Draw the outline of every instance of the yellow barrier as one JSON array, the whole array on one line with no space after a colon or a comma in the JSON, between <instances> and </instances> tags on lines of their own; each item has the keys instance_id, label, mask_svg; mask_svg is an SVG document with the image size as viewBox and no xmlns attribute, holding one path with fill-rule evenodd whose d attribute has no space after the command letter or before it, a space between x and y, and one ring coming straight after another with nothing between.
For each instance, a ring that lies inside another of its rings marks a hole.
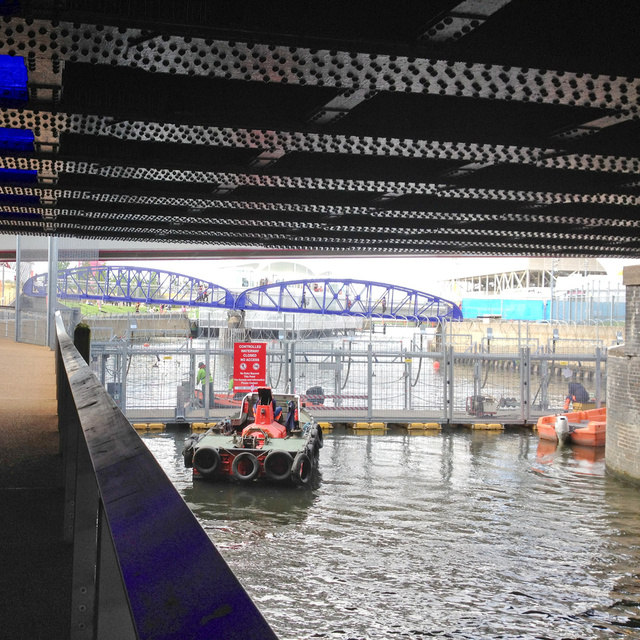
<instances>
[{"instance_id":1,"label":"yellow barrier","mask_svg":"<svg viewBox=\"0 0 640 640\"><path fill-rule=\"evenodd\" d=\"M490 423L488 424L479 423L471 425L471 428L475 430L484 430L499 431L504 430L504 425L497 423Z\"/></svg>"},{"instance_id":2,"label":"yellow barrier","mask_svg":"<svg viewBox=\"0 0 640 640\"><path fill-rule=\"evenodd\" d=\"M132 425L135 430L138 431L145 431L149 428L147 423L133 423Z\"/></svg>"},{"instance_id":3,"label":"yellow barrier","mask_svg":"<svg viewBox=\"0 0 640 640\"><path fill-rule=\"evenodd\" d=\"M149 430L153 430L156 431L160 430L164 430L165 426L163 423L149 423L148 426Z\"/></svg>"},{"instance_id":4,"label":"yellow barrier","mask_svg":"<svg viewBox=\"0 0 640 640\"><path fill-rule=\"evenodd\" d=\"M583 403L575 402L573 404L573 411L575 412L591 410L596 408L596 402L587 403ZM606 403L602 403L603 408Z\"/></svg>"},{"instance_id":5,"label":"yellow barrier","mask_svg":"<svg viewBox=\"0 0 640 640\"><path fill-rule=\"evenodd\" d=\"M333 429L333 424L331 423L326 422L322 422L318 423L321 428L322 428L323 432L330 431Z\"/></svg>"},{"instance_id":6,"label":"yellow barrier","mask_svg":"<svg viewBox=\"0 0 640 640\"><path fill-rule=\"evenodd\" d=\"M386 431L386 427L385 423L379 422L359 422L352 425L353 430L379 431Z\"/></svg>"},{"instance_id":7,"label":"yellow barrier","mask_svg":"<svg viewBox=\"0 0 640 640\"><path fill-rule=\"evenodd\" d=\"M440 430L442 426L438 423L411 423L407 425L407 429L410 431L436 430Z\"/></svg>"},{"instance_id":8,"label":"yellow barrier","mask_svg":"<svg viewBox=\"0 0 640 640\"><path fill-rule=\"evenodd\" d=\"M192 431L197 431L206 430L208 427L208 425L204 423L199 422L191 423L191 427Z\"/></svg>"}]
</instances>

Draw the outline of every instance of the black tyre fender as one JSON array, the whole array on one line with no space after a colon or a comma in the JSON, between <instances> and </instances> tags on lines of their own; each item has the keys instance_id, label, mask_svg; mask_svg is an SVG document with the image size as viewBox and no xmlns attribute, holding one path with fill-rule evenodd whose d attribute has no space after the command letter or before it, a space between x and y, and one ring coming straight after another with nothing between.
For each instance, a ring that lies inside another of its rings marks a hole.
<instances>
[{"instance_id":1,"label":"black tyre fender","mask_svg":"<svg viewBox=\"0 0 640 640\"><path fill-rule=\"evenodd\" d=\"M200 435L192 434L185 439L182 453L184 460L185 467L192 469L193 465L194 445L200 440Z\"/></svg>"},{"instance_id":2,"label":"black tyre fender","mask_svg":"<svg viewBox=\"0 0 640 640\"><path fill-rule=\"evenodd\" d=\"M292 456L288 451L280 450L272 450L265 459L263 467L266 475L270 480L279 481L283 481L290 478L293 460ZM284 468L284 471L278 472L280 467Z\"/></svg>"},{"instance_id":3,"label":"black tyre fender","mask_svg":"<svg viewBox=\"0 0 640 640\"><path fill-rule=\"evenodd\" d=\"M306 445L305 452L313 462L319 458L320 445L317 439L310 439Z\"/></svg>"},{"instance_id":4,"label":"black tyre fender","mask_svg":"<svg viewBox=\"0 0 640 640\"><path fill-rule=\"evenodd\" d=\"M255 455L249 452L242 452L235 457L232 464L232 472L234 477L238 480L244 482L249 482L256 478L260 470L260 465L259 461ZM240 466L244 462L250 463L252 465L251 470L248 474L242 474Z\"/></svg>"},{"instance_id":5,"label":"black tyre fender","mask_svg":"<svg viewBox=\"0 0 640 640\"><path fill-rule=\"evenodd\" d=\"M296 484L304 486L308 485L311 481L313 472L313 464L311 459L306 452L300 451L295 458L291 470L291 475L292 479Z\"/></svg>"},{"instance_id":6,"label":"black tyre fender","mask_svg":"<svg viewBox=\"0 0 640 640\"><path fill-rule=\"evenodd\" d=\"M220 455L217 449L209 447L200 447L192 456L192 462L193 466L201 476L212 476L219 470L221 462Z\"/></svg>"},{"instance_id":7,"label":"black tyre fender","mask_svg":"<svg viewBox=\"0 0 640 640\"><path fill-rule=\"evenodd\" d=\"M322 435L322 427L318 424L311 428L311 437L318 441L318 446L321 450L324 445L324 439Z\"/></svg>"},{"instance_id":8,"label":"black tyre fender","mask_svg":"<svg viewBox=\"0 0 640 640\"><path fill-rule=\"evenodd\" d=\"M193 460L194 452L193 445L188 446L190 447L185 447L183 451L184 464L186 468L193 468Z\"/></svg>"}]
</instances>

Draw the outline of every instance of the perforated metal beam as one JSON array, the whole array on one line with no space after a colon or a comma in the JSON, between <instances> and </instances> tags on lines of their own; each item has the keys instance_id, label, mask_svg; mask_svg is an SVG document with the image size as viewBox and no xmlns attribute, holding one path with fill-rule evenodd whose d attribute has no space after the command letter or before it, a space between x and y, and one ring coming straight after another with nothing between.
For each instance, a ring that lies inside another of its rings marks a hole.
<instances>
[{"instance_id":1,"label":"perforated metal beam","mask_svg":"<svg viewBox=\"0 0 640 640\"><path fill-rule=\"evenodd\" d=\"M278 220L266 221L262 219L184 218L171 222L164 216L120 214L104 214L82 211L59 211L57 221L51 224L53 232L63 233L70 223L74 229L114 234L131 232L157 234L177 240L197 239L201 241L212 240L250 245L259 244L300 243L313 246L340 246L350 242L384 248L402 244L407 247L443 242L460 237L459 225L444 225L435 220L404 221L392 227L366 223L358 218L357 225L311 222L285 222ZM560 249L588 243L593 248L600 247L615 254L636 241L626 227L612 226L604 233L596 228L556 222L551 230L542 229L539 221L532 219L527 223L520 221L517 228L505 228L504 221L496 216L474 222L475 231L465 233L464 240L459 240L460 245L471 246L479 240L489 247L508 239L524 250L540 247L540 243ZM37 213L37 208L32 208L22 213ZM291 238L294 233L301 239Z\"/></svg>"},{"instance_id":2,"label":"perforated metal beam","mask_svg":"<svg viewBox=\"0 0 640 640\"><path fill-rule=\"evenodd\" d=\"M46 175L55 174L85 175L132 180L176 182L206 183L212 186L221 185L304 190L322 190L384 194L392 192L401 195L434 195L454 198L505 199L530 202L536 204L568 203L627 204L634 206L637 202L636 196L620 194L558 194L542 192L525 192L494 189L459 189L428 183L320 178L194 171L164 168L125 166L107 164L30 158L0 157L0 169L33 170ZM634 174L630 166L622 163L617 167L620 173Z\"/></svg>"},{"instance_id":3,"label":"perforated metal beam","mask_svg":"<svg viewBox=\"0 0 640 640\"><path fill-rule=\"evenodd\" d=\"M421 40L439 44L454 42L462 38L481 26L497 11L508 4L513 0L465 0L443 15L439 16L421 37Z\"/></svg>"},{"instance_id":4,"label":"perforated metal beam","mask_svg":"<svg viewBox=\"0 0 640 640\"><path fill-rule=\"evenodd\" d=\"M91 191L87 190L57 189L0 185L0 195L23 197L35 197L49 201L56 201L60 199L127 204L184 207L198 209L221 209L323 214L336 216L353 215L367 215L385 217L419 217L425 213L421 210L385 208L374 206L360 207L354 206L282 203L210 199L185 196L163 196ZM567 204L606 205L625 207L640 207L640 195L617 193L571 193L520 191L504 189L463 188L451 187L441 184L427 183L424 194L446 199L492 201L530 206L545 206ZM587 223L589 216L577 218L580 223ZM447 213L430 212L429 215L451 215ZM610 219L607 224L616 224L616 219ZM550 215L548 220L555 220L556 216ZM464 213L472 219L474 214Z\"/></svg>"},{"instance_id":5,"label":"perforated metal beam","mask_svg":"<svg viewBox=\"0 0 640 640\"><path fill-rule=\"evenodd\" d=\"M313 50L303 47L216 40L157 34L143 29L39 20L6 17L0 31L0 51L5 54L32 57L47 57L66 62L82 62L91 64L122 65L155 73L167 73L250 81L322 86L356 90L402 92L547 104L637 111L640 104L640 80L633 78L467 62L385 55L350 51Z\"/></svg>"},{"instance_id":6,"label":"perforated metal beam","mask_svg":"<svg viewBox=\"0 0 640 640\"><path fill-rule=\"evenodd\" d=\"M23 128L45 132L57 137L65 133L106 137L129 141L201 145L260 150L271 158L290 152L302 152L470 161L491 159L497 162L535 164L547 155L562 153L559 149L542 149L511 145L499 145L363 136L271 130L254 130L237 127L216 127L179 123L126 120L96 115L71 114L23 109L0 109L0 126L12 128Z\"/></svg>"},{"instance_id":7,"label":"perforated metal beam","mask_svg":"<svg viewBox=\"0 0 640 640\"><path fill-rule=\"evenodd\" d=\"M0 125L11 128L24 128L37 131L39 136L48 133L53 140L63 133L101 136L133 141L204 145L262 150L266 159L274 160L291 151L336 154L364 155L465 161L473 163L448 173L459 175L495 163L522 164L540 168L552 169L626 173L640 173L640 158L571 153L559 149L468 143L455 143L436 141L353 136L248 129L225 127L209 127L169 123L133 121L124 121L93 115L68 114L13 109L0 111Z\"/></svg>"},{"instance_id":8,"label":"perforated metal beam","mask_svg":"<svg viewBox=\"0 0 640 640\"><path fill-rule=\"evenodd\" d=\"M222 251L225 247L245 250L258 249L276 250L284 241L289 250L316 252L322 255L368 255L450 255L517 256L544 257L556 253L568 256L584 256L584 245L577 240L571 243L517 243L515 238L508 242L496 242L483 237L477 240L460 233L453 239L434 236L431 242L408 243L402 240L388 242L376 237L366 241L351 239L346 240L336 239L325 242L317 242L291 235L284 240L276 242L269 236L250 243L230 242L219 236L204 237L202 233L176 236L167 234L161 235L155 230L108 229L105 234L90 225L67 227L59 224L54 232L62 237L140 240L167 243L191 241L205 244L211 243L217 251ZM34 235L46 235L39 222L27 221L18 221L14 224L6 221L0 223L0 232L13 233L19 232ZM597 246L591 248L590 255L601 257L622 257L635 255L634 246Z\"/></svg>"},{"instance_id":9,"label":"perforated metal beam","mask_svg":"<svg viewBox=\"0 0 640 640\"><path fill-rule=\"evenodd\" d=\"M578 216L550 215L508 212L500 214L489 214L421 211L417 212L389 212L369 211L364 208L354 208L343 216L331 218L315 210L294 212L305 213L307 217L284 215L279 209L245 208L236 208L231 205L217 210L213 209L197 211L178 209L154 213L153 209L133 207L128 211L115 211L107 205L102 208L90 209L54 208L54 219L65 219L69 222L93 219L141 225L145 223L158 224L171 228L185 226L201 227L204 223L214 229L219 226L234 227L281 227L287 230L298 228L303 231L312 228L340 230L349 230L354 234L360 232L385 232L391 236L395 233L414 233L440 227L447 227L459 233L459 226L471 224L480 232L487 231L498 234L530 231L544 237L556 230L559 238L568 229L579 229L581 237L589 238L597 228L602 233L606 228L611 237L624 237L633 229L640 227L640 220L632 213L626 218L595 218L588 219ZM0 205L0 212L22 216L42 216L46 208ZM504 223L517 223L517 231L504 229ZM385 222L394 226L382 226Z\"/></svg>"}]
</instances>

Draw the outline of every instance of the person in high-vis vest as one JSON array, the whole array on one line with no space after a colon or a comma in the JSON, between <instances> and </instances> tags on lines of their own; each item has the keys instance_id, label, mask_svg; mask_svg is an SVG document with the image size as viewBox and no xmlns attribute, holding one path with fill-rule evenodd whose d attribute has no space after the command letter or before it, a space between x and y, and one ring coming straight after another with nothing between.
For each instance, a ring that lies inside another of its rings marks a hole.
<instances>
[{"instance_id":1,"label":"person in high-vis vest","mask_svg":"<svg viewBox=\"0 0 640 640\"><path fill-rule=\"evenodd\" d=\"M202 386L202 402L204 407L206 395L206 380L207 376L205 362L200 362L198 366L198 370L196 378L196 384ZM213 378L211 374L209 374L209 406L211 409L214 405L214 401Z\"/></svg>"}]
</instances>

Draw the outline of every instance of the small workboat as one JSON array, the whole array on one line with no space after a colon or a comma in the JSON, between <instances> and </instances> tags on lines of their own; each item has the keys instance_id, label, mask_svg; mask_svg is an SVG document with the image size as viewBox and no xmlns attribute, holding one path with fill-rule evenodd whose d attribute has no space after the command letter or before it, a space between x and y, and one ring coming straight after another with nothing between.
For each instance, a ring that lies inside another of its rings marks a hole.
<instances>
[{"instance_id":1,"label":"small workboat","mask_svg":"<svg viewBox=\"0 0 640 640\"><path fill-rule=\"evenodd\" d=\"M183 454L185 466L193 469L193 479L216 480L230 478L245 483L260 479L276 482L292 482L298 485L310 485L319 457L319 451L323 444L322 430L301 401L299 396L294 394L273 394L271 388L263 387L252 393L245 395L238 413L221 421L202 434L193 434L186 439Z\"/></svg>"},{"instance_id":2,"label":"small workboat","mask_svg":"<svg viewBox=\"0 0 640 640\"><path fill-rule=\"evenodd\" d=\"M539 437L546 440L571 443L579 445L596 447L605 445L606 435L606 406L596 409L539 417L537 424Z\"/></svg>"}]
</instances>

